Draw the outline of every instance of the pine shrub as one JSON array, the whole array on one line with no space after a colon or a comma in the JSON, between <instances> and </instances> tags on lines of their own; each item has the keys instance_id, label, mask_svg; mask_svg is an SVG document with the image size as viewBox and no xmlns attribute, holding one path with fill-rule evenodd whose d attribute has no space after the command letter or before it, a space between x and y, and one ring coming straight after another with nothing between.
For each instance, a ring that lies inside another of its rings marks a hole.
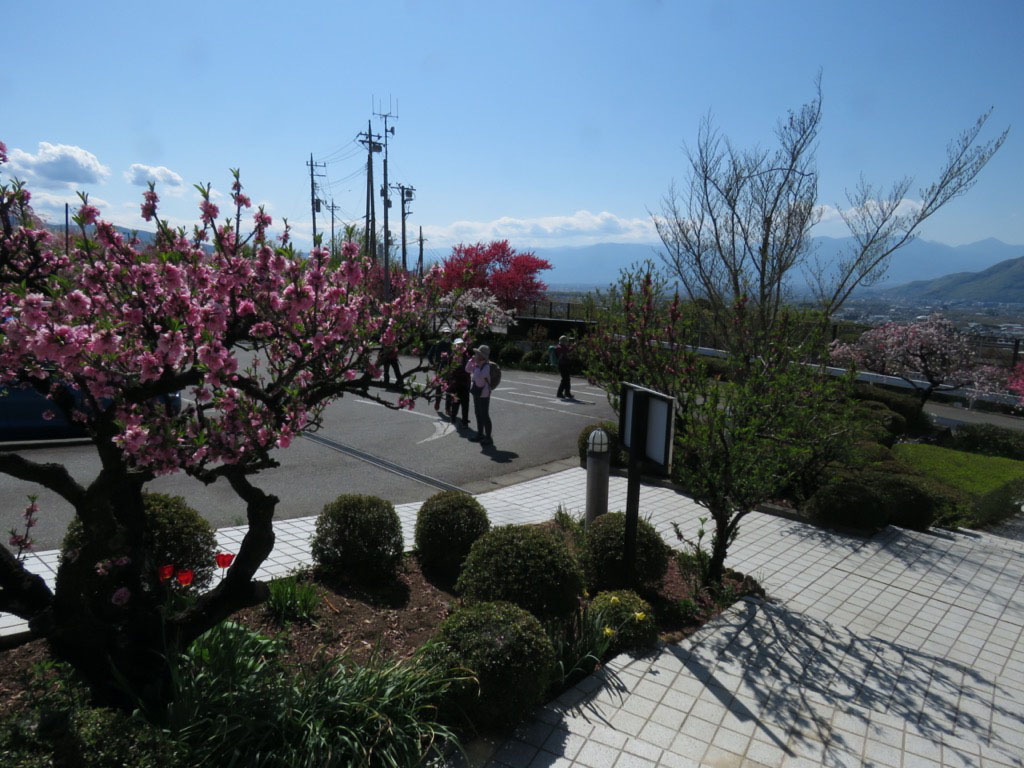
<instances>
[{"instance_id":1,"label":"pine shrub","mask_svg":"<svg viewBox=\"0 0 1024 768\"><path fill-rule=\"evenodd\" d=\"M403 539L400 520L392 504L378 497L359 495L343 495L326 505L318 517L311 547L312 556L316 566L329 575L359 582L393 579L403 553Z\"/></svg>"},{"instance_id":2,"label":"pine shrub","mask_svg":"<svg viewBox=\"0 0 1024 768\"><path fill-rule=\"evenodd\" d=\"M510 525L492 529L480 537L472 546L456 585L456 590L469 600L486 602L505 601L515 604L542 620L563 618L575 609L583 592L583 576L579 565L562 538L552 531L529 525Z\"/></svg>"},{"instance_id":3,"label":"pine shrub","mask_svg":"<svg viewBox=\"0 0 1024 768\"><path fill-rule=\"evenodd\" d=\"M422 505L417 515L415 530L415 542L422 566L446 578L453 579L457 577L473 543L491 528L486 512L482 505L471 495L454 491L443 491L428 498Z\"/></svg>"},{"instance_id":4,"label":"pine shrub","mask_svg":"<svg viewBox=\"0 0 1024 768\"><path fill-rule=\"evenodd\" d=\"M588 584L592 591L629 588L640 586L655 586L660 583L667 569L669 558L669 549L650 523L644 520L638 520L636 548L635 579L625 572L624 551L626 517L622 512L604 514L592 523L587 531L584 562Z\"/></svg>"}]
</instances>

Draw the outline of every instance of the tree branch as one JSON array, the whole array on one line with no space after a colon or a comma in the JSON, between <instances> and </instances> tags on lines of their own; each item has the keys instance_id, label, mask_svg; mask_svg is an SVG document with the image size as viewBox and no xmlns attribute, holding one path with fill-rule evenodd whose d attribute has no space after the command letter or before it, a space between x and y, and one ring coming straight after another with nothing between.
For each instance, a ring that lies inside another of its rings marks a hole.
<instances>
[{"instance_id":1,"label":"tree branch","mask_svg":"<svg viewBox=\"0 0 1024 768\"><path fill-rule=\"evenodd\" d=\"M30 461L16 453L0 453L0 472L22 480L36 483L58 494L77 509L85 501L86 491L70 474L63 465L52 463L43 464Z\"/></svg>"}]
</instances>

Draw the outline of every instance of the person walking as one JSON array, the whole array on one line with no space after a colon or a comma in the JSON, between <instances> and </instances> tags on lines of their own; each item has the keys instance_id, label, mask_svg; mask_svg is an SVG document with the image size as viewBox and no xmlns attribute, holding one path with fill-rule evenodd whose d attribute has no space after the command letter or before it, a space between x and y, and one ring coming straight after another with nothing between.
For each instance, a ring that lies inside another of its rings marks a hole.
<instances>
[{"instance_id":1,"label":"person walking","mask_svg":"<svg viewBox=\"0 0 1024 768\"><path fill-rule=\"evenodd\" d=\"M398 352L397 348L389 347L381 350L380 357L383 363L383 382L385 387L390 386L390 373L392 369L395 375L397 388L401 389L403 386L403 378L402 373L399 367Z\"/></svg>"},{"instance_id":2,"label":"person walking","mask_svg":"<svg viewBox=\"0 0 1024 768\"><path fill-rule=\"evenodd\" d=\"M460 421L462 426L468 426L471 382L471 376L467 370L467 364L470 360L471 356L467 347L462 338L457 338L453 341L450 365L446 379L447 387L445 406L445 414L453 421ZM461 419L458 417L461 409Z\"/></svg>"},{"instance_id":3,"label":"person walking","mask_svg":"<svg viewBox=\"0 0 1024 768\"><path fill-rule=\"evenodd\" d=\"M466 365L465 369L471 378L471 389L477 426L477 434L469 439L473 441L478 441L485 445L492 445L492 425L489 411L491 390L490 383L490 364L489 357L490 351L488 345L480 345L475 351L473 356Z\"/></svg>"},{"instance_id":4,"label":"person walking","mask_svg":"<svg viewBox=\"0 0 1024 768\"><path fill-rule=\"evenodd\" d=\"M558 344L555 348L555 354L558 370L561 378L556 397L560 399L573 399L571 391L571 377L570 379L573 352L573 348L568 337L563 334L559 339Z\"/></svg>"}]
</instances>

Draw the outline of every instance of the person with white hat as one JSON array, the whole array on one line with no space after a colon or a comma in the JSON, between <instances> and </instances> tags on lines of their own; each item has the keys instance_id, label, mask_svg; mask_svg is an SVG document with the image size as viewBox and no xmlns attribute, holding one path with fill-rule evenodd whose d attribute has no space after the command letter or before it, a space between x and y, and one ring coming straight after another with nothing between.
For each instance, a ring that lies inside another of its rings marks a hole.
<instances>
[{"instance_id":1,"label":"person with white hat","mask_svg":"<svg viewBox=\"0 0 1024 768\"><path fill-rule=\"evenodd\" d=\"M465 369L471 375L471 386L470 391L473 397L474 409L477 425L477 435L468 439L487 445L492 444L492 425L489 412L491 388L490 383L490 348L486 345L480 345L474 352L473 356L466 365Z\"/></svg>"}]
</instances>

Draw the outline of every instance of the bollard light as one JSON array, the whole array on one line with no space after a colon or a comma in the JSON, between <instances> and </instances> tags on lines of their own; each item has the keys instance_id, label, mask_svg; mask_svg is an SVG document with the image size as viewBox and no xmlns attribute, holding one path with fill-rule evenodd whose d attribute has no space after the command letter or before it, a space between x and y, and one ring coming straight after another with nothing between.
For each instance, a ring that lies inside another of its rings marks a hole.
<instances>
[{"instance_id":1,"label":"bollard light","mask_svg":"<svg viewBox=\"0 0 1024 768\"><path fill-rule=\"evenodd\" d=\"M599 516L607 512L608 498L609 476L611 457L611 440L609 434L601 428L593 430L588 437L587 474L587 488L585 520L587 527Z\"/></svg>"},{"instance_id":2,"label":"bollard light","mask_svg":"<svg viewBox=\"0 0 1024 768\"><path fill-rule=\"evenodd\" d=\"M588 438L588 450L595 453L607 453L610 449L610 439L608 433L604 430L599 428L591 432Z\"/></svg>"}]
</instances>

